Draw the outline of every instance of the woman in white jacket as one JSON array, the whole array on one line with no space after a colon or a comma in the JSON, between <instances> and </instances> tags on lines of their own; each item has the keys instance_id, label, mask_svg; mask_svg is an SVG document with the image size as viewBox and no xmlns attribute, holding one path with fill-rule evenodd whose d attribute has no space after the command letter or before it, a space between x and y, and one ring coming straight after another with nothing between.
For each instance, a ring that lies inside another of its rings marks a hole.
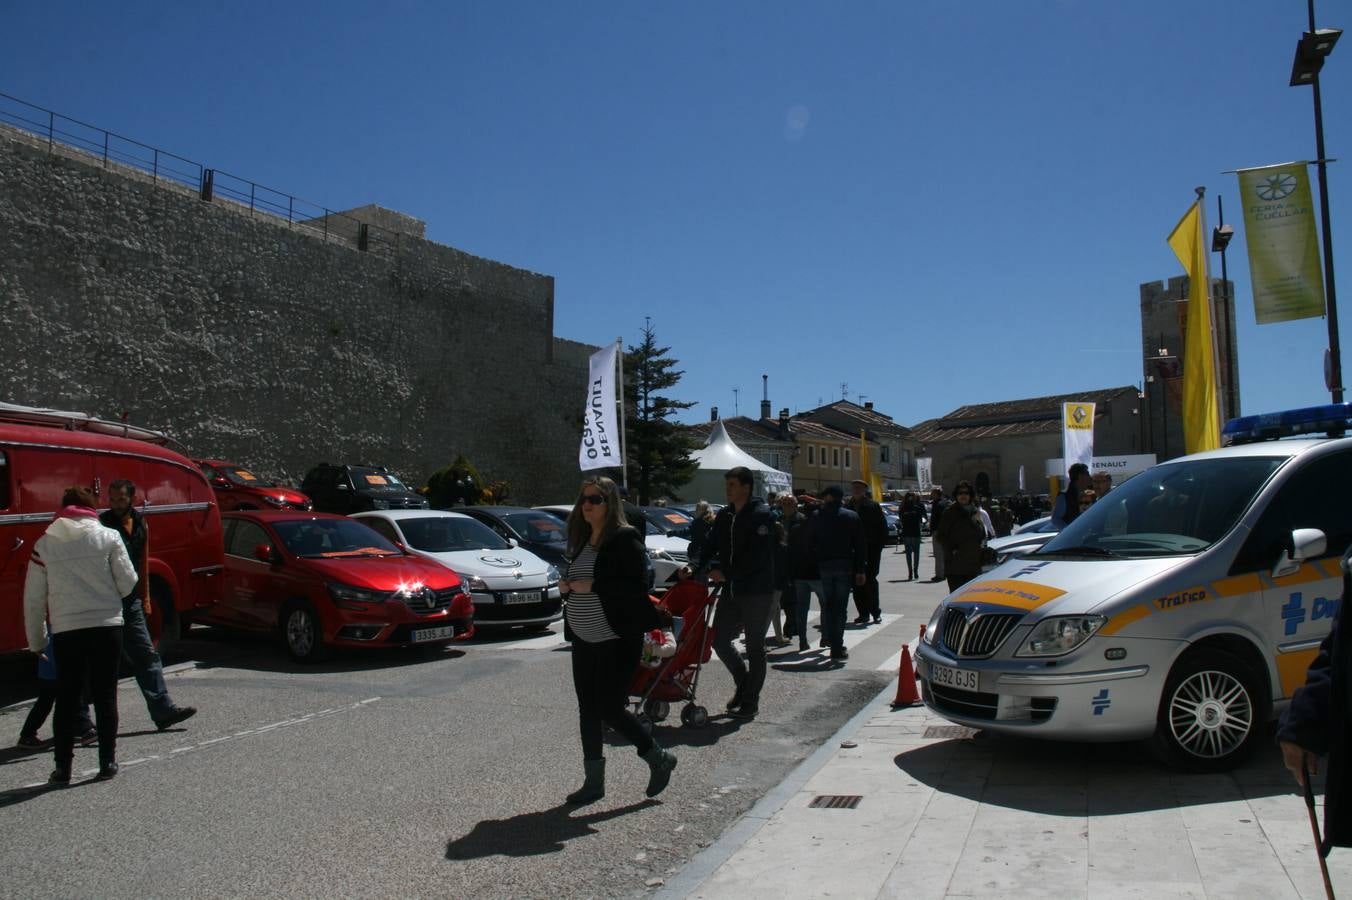
<instances>
[{"instance_id":1,"label":"woman in white jacket","mask_svg":"<svg viewBox=\"0 0 1352 900\"><path fill-rule=\"evenodd\" d=\"M95 709L99 743L100 779L112 778L116 774L115 747L118 724L116 695L123 622L121 598L133 591L138 577L119 535L99 522L95 508L98 496L88 487L67 488L54 522L34 545L25 583L25 627L30 650L42 654L50 631L58 669L57 695L53 722L55 769L48 780L55 785L70 783L76 713L87 678Z\"/></svg>"}]
</instances>

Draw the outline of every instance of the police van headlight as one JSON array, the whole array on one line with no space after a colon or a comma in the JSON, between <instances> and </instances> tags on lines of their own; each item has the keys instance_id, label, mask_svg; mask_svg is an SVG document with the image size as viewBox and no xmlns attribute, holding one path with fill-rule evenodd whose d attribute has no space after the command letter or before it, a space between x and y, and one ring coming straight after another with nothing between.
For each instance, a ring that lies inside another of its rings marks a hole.
<instances>
[{"instance_id":1,"label":"police van headlight","mask_svg":"<svg viewBox=\"0 0 1352 900\"><path fill-rule=\"evenodd\" d=\"M938 637L938 630L942 615L944 611L944 605L941 603L935 610L928 623L924 634L923 641L928 644L934 644Z\"/></svg>"},{"instance_id":2,"label":"police van headlight","mask_svg":"<svg viewBox=\"0 0 1352 900\"><path fill-rule=\"evenodd\" d=\"M1107 620L1105 616L1096 615L1056 617L1045 619L1036 626L1022 647L1017 651L1016 656L1059 656L1070 652L1082 644L1098 631Z\"/></svg>"}]
</instances>

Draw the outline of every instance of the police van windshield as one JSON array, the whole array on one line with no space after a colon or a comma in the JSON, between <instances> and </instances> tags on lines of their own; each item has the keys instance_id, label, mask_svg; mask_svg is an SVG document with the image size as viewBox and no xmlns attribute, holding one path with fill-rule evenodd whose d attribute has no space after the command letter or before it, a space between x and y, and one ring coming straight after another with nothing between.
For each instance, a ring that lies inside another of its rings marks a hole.
<instances>
[{"instance_id":1,"label":"police van windshield","mask_svg":"<svg viewBox=\"0 0 1352 900\"><path fill-rule=\"evenodd\" d=\"M1203 551L1230 531L1258 492L1288 457L1238 457L1191 461L1155 466L1108 492L1032 556L1072 558L1137 558L1192 554Z\"/></svg>"}]
</instances>

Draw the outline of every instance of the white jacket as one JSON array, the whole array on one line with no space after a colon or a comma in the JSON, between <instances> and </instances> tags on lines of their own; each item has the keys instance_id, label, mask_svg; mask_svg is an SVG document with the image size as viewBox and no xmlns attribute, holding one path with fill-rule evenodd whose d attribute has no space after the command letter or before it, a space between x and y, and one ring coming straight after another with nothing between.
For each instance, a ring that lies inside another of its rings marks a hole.
<instances>
[{"instance_id":1,"label":"white jacket","mask_svg":"<svg viewBox=\"0 0 1352 900\"><path fill-rule=\"evenodd\" d=\"M43 652L47 642L47 619L50 617L52 633L123 624L122 599L136 587L138 577L119 534L100 523L96 517L59 517L35 543L27 573L25 588L25 626L29 649L36 653Z\"/></svg>"}]
</instances>

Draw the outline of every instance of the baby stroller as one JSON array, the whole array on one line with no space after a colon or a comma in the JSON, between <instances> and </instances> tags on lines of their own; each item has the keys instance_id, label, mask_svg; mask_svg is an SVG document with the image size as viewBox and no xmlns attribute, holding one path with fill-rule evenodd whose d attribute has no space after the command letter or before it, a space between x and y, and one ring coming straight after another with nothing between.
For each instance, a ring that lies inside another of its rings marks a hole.
<instances>
[{"instance_id":1,"label":"baby stroller","mask_svg":"<svg viewBox=\"0 0 1352 900\"><path fill-rule=\"evenodd\" d=\"M709 591L704 584L694 580L684 580L671 587L660 604L674 616L683 619L675 654L664 660L659 668L639 668L629 691L638 719L646 730L668 717L671 702L685 702L680 715L682 723L689 727L703 727L708 721L708 709L695 703L697 686L702 665L710 660L712 653L713 613L719 590Z\"/></svg>"}]
</instances>

